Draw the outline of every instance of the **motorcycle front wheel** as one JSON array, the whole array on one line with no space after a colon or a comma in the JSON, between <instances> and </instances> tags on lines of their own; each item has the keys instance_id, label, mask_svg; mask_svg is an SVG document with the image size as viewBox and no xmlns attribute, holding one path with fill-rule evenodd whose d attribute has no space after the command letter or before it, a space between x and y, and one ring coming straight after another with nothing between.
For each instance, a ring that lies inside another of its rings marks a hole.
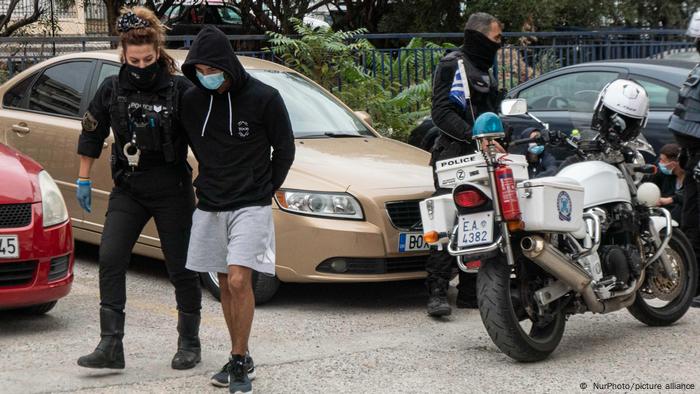
<instances>
[{"instance_id":1,"label":"motorcycle front wheel","mask_svg":"<svg viewBox=\"0 0 700 394\"><path fill-rule=\"evenodd\" d=\"M477 282L479 312L483 323L494 344L505 354L519 362L534 362L544 360L556 349L564 333L566 320L565 315L559 307L562 300L549 305L554 309L545 317L539 318L535 312L534 299L534 292L543 287L548 275L523 256L517 256L515 266L509 267L504 256L500 255L482 265L478 273Z\"/></svg>"},{"instance_id":2,"label":"motorcycle front wheel","mask_svg":"<svg viewBox=\"0 0 700 394\"><path fill-rule=\"evenodd\" d=\"M695 255L688 239L682 231L674 229L667 248L666 253L670 260L674 275L672 278L668 276L660 259L654 262L646 269L644 282L638 291L634 302L627 310L639 321L650 326L666 326L675 322L683 316L688 310L696 293L698 278L698 269Z\"/></svg>"}]
</instances>

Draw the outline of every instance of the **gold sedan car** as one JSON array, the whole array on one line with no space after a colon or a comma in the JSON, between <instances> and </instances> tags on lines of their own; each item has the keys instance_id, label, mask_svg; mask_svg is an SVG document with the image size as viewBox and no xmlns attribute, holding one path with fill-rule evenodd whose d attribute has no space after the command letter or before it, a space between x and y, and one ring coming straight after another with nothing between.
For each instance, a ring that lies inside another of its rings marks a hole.
<instances>
[{"instance_id":1,"label":"gold sedan car","mask_svg":"<svg viewBox=\"0 0 700 394\"><path fill-rule=\"evenodd\" d=\"M354 113L339 100L309 79L292 70L271 62L241 56L241 63L251 75L280 91L288 109L296 140L296 159L282 189L275 197L273 207L277 241L277 278L257 275L255 285L256 301L263 302L269 300L282 282L373 282L423 278L428 247L422 241L418 202L432 194L433 186L428 154L409 145L379 136L371 127L366 113ZM34 158L52 174L62 191L71 215L75 239L99 245L112 183L108 149L113 137L104 142L104 152L93 168L93 190L92 213L84 212L77 203L75 182L79 164L76 148L81 128L81 118L100 83L107 77L118 73L120 67L118 51L106 51L63 55L33 66L0 86L0 141ZM163 259L156 228L151 220L144 229L135 248L134 253ZM202 275L203 284L218 296L217 275ZM178 61L183 62L187 51L169 51Z\"/></svg>"}]
</instances>

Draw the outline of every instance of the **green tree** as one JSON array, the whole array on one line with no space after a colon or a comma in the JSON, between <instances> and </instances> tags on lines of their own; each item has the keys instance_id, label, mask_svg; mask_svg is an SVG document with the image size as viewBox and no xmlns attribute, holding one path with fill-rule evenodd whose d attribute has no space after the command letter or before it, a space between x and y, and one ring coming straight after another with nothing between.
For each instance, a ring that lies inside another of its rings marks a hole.
<instances>
[{"instance_id":1,"label":"green tree","mask_svg":"<svg viewBox=\"0 0 700 394\"><path fill-rule=\"evenodd\" d=\"M378 52L367 40L356 37L367 30L362 29L346 32L328 29L315 30L305 26L297 20L292 23L299 37L291 37L275 32L268 32L270 49L287 66L305 75L329 90L353 109L366 111L372 116L374 127L383 135L402 140L406 139L417 119L429 113L430 107L432 70L428 69L430 63L423 61L422 56L427 56L424 47L442 52L443 47L415 38L402 50L409 55L395 58L388 54ZM419 75L403 87L391 79L390 75L398 75L399 70L406 75ZM378 68L378 64L383 64L384 68ZM367 59L373 59L373 63L369 63Z\"/></svg>"},{"instance_id":2,"label":"green tree","mask_svg":"<svg viewBox=\"0 0 700 394\"><path fill-rule=\"evenodd\" d=\"M461 31L464 22L461 13L459 0L399 0L391 4L391 9L385 14L381 18L377 27L377 32L391 32L395 33L410 32L450 32Z\"/></svg>"},{"instance_id":3,"label":"green tree","mask_svg":"<svg viewBox=\"0 0 700 394\"><path fill-rule=\"evenodd\" d=\"M481 11L490 13L499 18L505 25L505 31L519 31L530 17L538 31L551 30L569 27L596 28L607 27L620 27L685 28L691 15L700 5L700 0L538 0L474 0L467 3L465 15Z\"/></svg>"},{"instance_id":4,"label":"green tree","mask_svg":"<svg viewBox=\"0 0 700 394\"><path fill-rule=\"evenodd\" d=\"M33 0L31 11L28 15L18 18L13 19L13 15L17 9L17 7L20 3L20 0L10 0L7 10L0 11L0 37L8 37L19 31L24 27L34 23L38 21L44 12L45 10L39 6L39 0Z\"/></svg>"}]
</instances>

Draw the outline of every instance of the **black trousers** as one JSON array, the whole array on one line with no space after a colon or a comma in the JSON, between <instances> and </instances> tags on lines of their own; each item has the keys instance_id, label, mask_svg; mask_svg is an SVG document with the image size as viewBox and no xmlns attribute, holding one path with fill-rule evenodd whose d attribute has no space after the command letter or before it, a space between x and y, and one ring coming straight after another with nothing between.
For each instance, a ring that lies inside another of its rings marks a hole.
<instances>
[{"instance_id":1,"label":"black trousers","mask_svg":"<svg viewBox=\"0 0 700 394\"><path fill-rule=\"evenodd\" d=\"M426 268L427 274L426 282L429 292L433 289L438 289L446 292L449 286L449 282L452 276L453 268L456 264L456 258L452 256L445 250L439 251L435 248L431 248L430 255L426 263ZM468 299L476 297L476 280L477 274L467 273L459 271L458 297Z\"/></svg>"},{"instance_id":2,"label":"black trousers","mask_svg":"<svg viewBox=\"0 0 700 394\"><path fill-rule=\"evenodd\" d=\"M694 249L696 256L700 258L700 195L699 191L700 187L700 183L693 178L693 170L700 159L700 151L694 155L690 156L685 166L686 174L684 181L684 198L682 210L682 218L681 227Z\"/></svg>"},{"instance_id":3,"label":"black trousers","mask_svg":"<svg viewBox=\"0 0 700 394\"><path fill-rule=\"evenodd\" d=\"M126 273L130 260L132 250L142 230L150 218L154 219L160 239L169 278L175 289L175 296L178 310L187 313L198 312L201 308L201 291L198 274L185 268L192 219L195 203L191 175L187 169L179 167L164 167L146 171L131 173L121 177L110 194L108 208L99 253L99 278L101 306L123 312L126 302Z\"/></svg>"},{"instance_id":4,"label":"black trousers","mask_svg":"<svg viewBox=\"0 0 700 394\"><path fill-rule=\"evenodd\" d=\"M430 293L434 289L438 289L442 291L447 291L454 267L456 266L456 258L450 255L445 247L441 252L432 246L426 265L426 273L427 271L426 285ZM460 270L459 273L459 284L457 287L459 291L458 297L463 298L472 298L476 296L476 274L466 273ZM432 196L436 196L451 193L451 190L439 188Z\"/></svg>"}]
</instances>

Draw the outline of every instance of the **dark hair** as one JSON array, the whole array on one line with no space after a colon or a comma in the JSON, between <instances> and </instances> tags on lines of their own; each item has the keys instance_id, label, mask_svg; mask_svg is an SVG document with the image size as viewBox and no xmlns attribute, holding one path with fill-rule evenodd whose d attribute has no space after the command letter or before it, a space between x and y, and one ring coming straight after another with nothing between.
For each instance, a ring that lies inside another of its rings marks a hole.
<instances>
[{"instance_id":1,"label":"dark hair","mask_svg":"<svg viewBox=\"0 0 700 394\"><path fill-rule=\"evenodd\" d=\"M659 154L663 154L664 155L670 160L677 161L680 155L680 147L678 144L674 143L670 143L665 145L660 149Z\"/></svg>"},{"instance_id":2,"label":"dark hair","mask_svg":"<svg viewBox=\"0 0 700 394\"><path fill-rule=\"evenodd\" d=\"M491 15L487 13L483 12L476 12L478 13L471 14L468 19L465 26L465 30L472 30L477 31L485 35L488 35L491 29L491 24L494 22L501 23L498 19Z\"/></svg>"},{"instance_id":3,"label":"dark hair","mask_svg":"<svg viewBox=\"0 0 700 394\"><path fill-rule=\"evenodd\" d=\"M148 23L147 27L134 28L119 34L119 42L122 49L122 62L127 61L124 57L125 50L128 45L137 45L152 44L159 54L159 63L167 70L169 74L175 74L177 71L176 61L165 51L165 32L166 28L160 21L153 11L144 7L138 6L130 9L126 8L122 9L122 15L131 12L141 19Z\"/></svg>"}]
</instances>

